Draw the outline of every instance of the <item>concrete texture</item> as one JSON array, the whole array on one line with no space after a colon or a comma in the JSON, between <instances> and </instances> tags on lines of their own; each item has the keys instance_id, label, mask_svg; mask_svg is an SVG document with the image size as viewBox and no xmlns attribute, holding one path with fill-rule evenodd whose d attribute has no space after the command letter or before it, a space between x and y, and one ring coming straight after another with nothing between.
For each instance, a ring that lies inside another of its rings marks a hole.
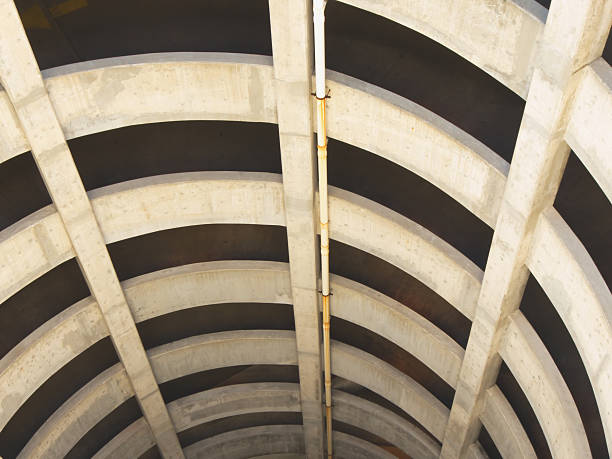
<instances>
[{"instance_id":1,"label":"concrete texture","mask_svg":"<svg viewBox=\"0 0 612 459\"><path fill-rule=\"evenodd\" d=\"M482 0L454 2L450 7L446 2L437 0L433 1L422 0L408 4L398 0L373 1L369 0L342 0L343 2L385 17L417 31L447 47L482 69L523 97L526 97L534 65L533 58L546 18L546 9L531 0L493 1Z\"/></svg>"},{"instance_id":2,"label":"concrete texture","mask_svg":"<svg viewBox=\"0 0 612 459\"><path fill-rule=\"evenodd\" d=\"M589 446L576 406L566 385L544 346L520 311L516 311L509 318L508 328L500 347L500 354L518 381L530 402L543 429L553 457L591 457Z\"/></svg>"},{"instance_id":3,"label":"concrete texture","mask_svg":"<svg viewBox=\"0 0 612 459\"><path fill-rule=\"evenodd\" d=\"M298 385L290 383L251 383L213 389L182 398L169 404L169 410L179 432L206 422L242 413L270 411L274 412L300 410ZM439 452L439 446L417 428L405 420L377 405L355 396L334 390L335 407L337 411L335 419L373 433L399 446L401 450L414 457L435 458ZM154 444L145 424L140 419L123 431L95 456L97 459L115 457L138 456ZM139 445L136 450L133 445Z\"/></svg>"},{"instance_id":4,"label":"concrete texture","mask_svg":"<svg viewBox=\"0 0 612 459\"><path fill-rule=\"evenodd\" d=\"M319 315L317 286L318 268L314 192L316 176L313 129L313 122L310 116L312 103L311 86L313 42L312 31L312 1L294 0L271 0L269 5L274 67L274 75L283 178L283 188L291 278L292 299L297 344L304 439L306 456L310 458L322 458L324 437L323 430L321 364L321 321Z\"/></svg>"},{"instance_id":5,"label":"concrete texture","mask_svg":"<svg viewBox=\"0 0 612 459\"><path fill-rule=\"evenodd\" d=\"M46 89L14 3L5 1L0 4L2 15L0 43L0 80L10 98L29 143L40 173L61 218L89 287L96 299L109 329L118 354L124 363L132 385L147 420L151 426L160 447L166 457L183 457L179 444L145 354L95 217L69 150L55 111Z\"/></svg>"},{"instance_id":6,"label":"concrete texture","mask_svg":"<svg viewBox=\"0 0 612 459\"><path fill-rule=\"evenodd\" d=\"M484 277L476 311L442 452L442 457L460 457L476 437L480 427L479 419L485 391L494 384L501 361L496 349L504 334L504 324L507 316L519 306L529 273L525 264L537 221L542 211L552 206L570 150L562 135L567 125L567 114L579 76L575 72L601 54L612 19L612 3L594 0L553 3L545 27L521 125ZM575 451L579 455L589 455L589 449L587 444L585 451ZM548 444L553 450L557 446Z\"/></svg>"}]
</instances>

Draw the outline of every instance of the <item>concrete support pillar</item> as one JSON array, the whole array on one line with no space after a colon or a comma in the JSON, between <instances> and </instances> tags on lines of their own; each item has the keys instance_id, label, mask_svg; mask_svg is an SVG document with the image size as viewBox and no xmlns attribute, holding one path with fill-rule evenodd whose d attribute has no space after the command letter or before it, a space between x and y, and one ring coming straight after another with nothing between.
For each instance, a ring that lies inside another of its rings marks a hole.
<instances>
[{"instance_id":1,"label":"concrete support pillar","mask_svg":"<svg viewBox=\"0 0 612 459\"><path fill-rule=\"evenodd\" d=\"M143 413L149 424L164 457L182 458L183 454L174 428L161 395L107 250L104 240L45 86L13 0L0 0L0 80L12 103L41 175L63 223L88 286L99 305L106 322L118 354L126 370Z\"/></svg>"},{"instance_id":2,"label":"concrete support pillar","mask_svg":"<svg viewBox=\"0 0 612 459\"><path fill-rule=\"evenodd\" d=\"M497 350L504 334L509 314L519 307L529 272L525 264L536 224L541 213L553 204L570 149L563 139L566 128L569 109L576 86L576 72L600 56L612 21L612 2L605 0L553 0L548 16L541 45L535 60L535 68L491 247L469 340L442 448L442 457L449 458L463 457L477 437L480 429L480 418L485 391L495 383L501 360Z\"/></svg>"},{"instance_id":3,"label":"concrete support pillar","mask_svg":"<svg viewBox=\"0 0 612 459\"><path fill-rule=\"evenodd\" d=\"M317 287L317 249L314 204L314 191L316 171L313 136L311 83L313 46L312 29L312 2L307 0L270 0L269 4L279 131L282 165L284 197L289 254L291 283L297 343L301 402L306 456L310 458L323 457L323 424L321 386L320 327Z\"/></svg>"}]
</instances>

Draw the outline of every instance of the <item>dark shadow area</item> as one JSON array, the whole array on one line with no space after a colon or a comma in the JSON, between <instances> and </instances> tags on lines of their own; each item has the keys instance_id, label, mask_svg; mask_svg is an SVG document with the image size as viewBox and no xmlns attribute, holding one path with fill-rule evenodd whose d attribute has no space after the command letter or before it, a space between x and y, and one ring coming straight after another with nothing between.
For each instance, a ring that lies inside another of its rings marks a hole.
<instances>
[{"instance_id":1,"label":"dark shadow area","mask_svg":"<svg viewBox=\"0 0 612 459\"><path fill-rule=\"evenodd\" d=\"M183 431L178 434L179 440L183 448L202 440L227 432L235 430L258 426L269 425L302 425L302 416L301 412L262 412L260 413L253 413L231 416L204 423Z\"/></svg>"},{"instance_id":2,"label":"dark shadow area","mask_svg":"<svg viewBox=\"0 0 612 459\"><path fill-rule=\"evenodd\" d=\"M242 365L221 368L199 372L171 380L160 384L160 390L165 402L169 403L179 398L217 387L239 384L266 382L280 382L299 383L298 366L288 365Z\"/></svg>"},{"instance_id":3,"label":"dark shadow area","mask_svg":"<svg viewBox=\"0 0 612 459\"><path fill-rule=\"evenodd\" d=\"M91 457L123 430L133 422L142 417L142 413L135 397L131 397L106 416L84 435L65 457L65 459L77 459Z\"/></svg>"},{"instance_id":4,"label":"dark shadow area","mask_svg":"<svg viewBox=\"0 0 612 459\"><path fill-rule=\"evenodd\" d=\"M17 0L16 4L39 65L43 69L76 62L109 57L158 52L201 51L246 53L272 55L268 4L267 0L251 0L247 2L239 0L183 0L178 8L174 0L160 0L153 2L142 0L126 2L119 0L90 0L83 2L64 2L60 0L43 0L39 1Z\"/></svg>"},{"instance_id":5,"label":"dark shadow area","mask_svg":"<svg viewBox=\"0 0 612 459\"><path fill-rule=\"evenodd\" d=\"M536 456L540 459L551 459L552 457L544 433L538 420L525 394L509 369L506 364L502 362L496 383L512 407L533 446Z\"/></svg>"},{"instance_id":6,"label":"dark shadow area","mask_svg":"<svg viewBox=\"0 0 612 459\"><path fill-rule=\"evenodd\" d=\"M30 151L12 158L0 164L0 231L15 223L34 212L48 205L52 202L41 177L33 157Z\"/></svg>"},{"instance_id":7,"label":"dark shadow area","mask_svg":"<svg viewBox=\"0 0 612 459\"><path fill-rule=\"evenodd\" d=\"M570 391L580 414L587 436L593 457L603 459L609 457L603 427L594 393L587 373L581 358L571 336L558 313L535 278L531 275L527 284L520 308L544 344L554 361Z\"/></svg>"},{"instance_id":8,"label":"dark shadow area","mask_svg":"<svg viewBox=\"0 0 612 459\"><path fill-rule=\"evenodd\" d=\"M206 305L174 312L157 317L137 324L137 328L146 350L154 347L189 337L203 334L235 330L254 330L258 329L273 330L295 330L292 305L282 304L256 303L228 303L224 304Z\"/></svg>"},{"instance_id":9,"label":"dark shadow area","mask_svg":"<svg viewBox=\"0 0 612 459\"><path fill-rule=\"evenodd\" d=\"M478 437L478 441L486 453L489 459L503 459L497 448L494 442L486 429L483 424L481 427L480 433Z\"/></svg>"},{"instance_id":10,"label":"dark shadow area","mask_svg":"<svg viewBox=\"0 0 612 459\"><path fill-rule=\"evenodd\" d=\"M331 338L362 350L388 363L413 379L431 393L450 409L454 395L454 389L422 362L406 351L380 335L360 326L336 317L332 317L331 324ZM332 310L333 308L333 296L332 298Z\"/></svg>"},{"instance_id":11,"label":"dark shadow area","mask_svg":"<svg viewBox=\"0 0 612 459\"><path fill-rule=\"evenodd\" d=\"M398 268L383 260L363 251L331 239L330 244L330 272L363 284L388 296L405 305L421 315L438 327L465 348L472 323L455 308L432 290L416 279Z\"/></svg>"},{"instance_id":12,"label":"dark shadow area","mask_svg":"<svg viewBox=\"0 0 612 459\"><path fill-rule=\"evenodd\" d=\"M493 234L493 230L464 207L433 184L404 168L379 156L342 142L330 139L328 144L329 148L328 161L329 184L355 193L377 202L405 216L426 228L460 251L483 270L485 266Z\"/></svg>"},{"instance_id":13,"label":"dark shadow area","mask_svg":"<svg viewBox=\"0 0 612 459\"><path fill-rule=\"evenodd\" d=\"M6 459L15 458L35 433L54 412L76 392L99 374L119 361L112 344L110 338L104 338L93 345L64 366L40 386L27 400L15 414L0 433L0 456Z\"/></svg>"},{"instance_id":14,"label":"dark shadow area","mask_svg":"<svg viewBox=\"0 0 612 459\"><path fill-rule=\"evenodd\" d=\"M209 121L187 121L136 125L90 135L70 140L69 145L86 189L90 190L112 184L155 175L200 171L245 171L281 173L280 149L277 124Z\"/></svg>"},{"instance_id":15,"label":"dark shadow area","mask_svg":"<svg viewBox=\"0 0 612 459\"><path fill-rule=\"evenodd\" d=\"M569 157L565 171L554 204L555 208L574 232L586 249L596 265L610 289L612 289L612 236L612 207L609 200L577 156L572 152Z\"/></svg>"},{"instance_id":16,"label":"dark shadow area","mask_svg":"<svg viewBox=\"0 0 612 459\"><path fill-rule=\"evenodd\" d=\"M489 75L444 46L410 29L390 20L340 2L329 2L326 9L326 63L328 68L360 79L394 92L423 106L454 124L484 143L508 161L512 156L524 106L522 99Z\"/></svg>"},{"instance_id":17,"label":"dark shadow area","mask_svg":"<svg viewBox=\"0 0 612 459\"><path fill-rule=\"evenodd\" d=\"M609 34L604 48L602 56L605 61L609 64L611 64L612 62L612 34Z\"/></svg>"},{"instance_id":18,"label":"dark shadow area","mask_svg":"<svg viewBox=\"0 0 612 459\"><path fill-rule=\"evenodd\" d=\"M258 225L200 225L173 229L151 233L121 241L108 245L110 255L120 280L124 280L143 274L171 267L200 262L220 260L249 260L288 261L288 247L285 227Z\"/></svg>"},{"instance_id":19,"label":"dark shadow area","mask_svg":"<svg viewBox=\"0 0 612 459\"><path fill-rule=\"evenodd\" d=\"M0 335L0 359L22 340L46 322L78 301L89 296L90 292L75 259L73 258L56 267L24 287L0 305L0 321L3 325Z\"/></svg>"}]
</instances>

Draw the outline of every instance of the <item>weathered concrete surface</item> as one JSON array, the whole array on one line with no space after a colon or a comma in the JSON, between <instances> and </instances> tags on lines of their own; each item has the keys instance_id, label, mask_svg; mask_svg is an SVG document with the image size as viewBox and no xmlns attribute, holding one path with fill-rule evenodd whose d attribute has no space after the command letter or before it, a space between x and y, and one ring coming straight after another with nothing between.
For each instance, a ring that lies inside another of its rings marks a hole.
<instances>
[{"instance_id":1,"label":"weathered concrete surface","mask_svg":"<svg viewBox=\"0 0 612 459\"><path fill-rule=\"evenodd\" d=\"M588 169L608 198L612 203L612 151L609 147L612 143L612 68L602 57L581 70L582 76L578 85L570 113L565 139L569 145Z\"/></svg>"},{"instance_id":2,"label":"weathered concrete surface","mask_svg":"<svg viewBox=\"0 0 612 459\"><path fill-rule=\"evenodd\" d=\"M360 196L334 187L329 187L330 234L333 233L333 239L358 248L389 262L419 280L440 295L469 319L473 317L483 272L476 265L447 243L419 225L387 208Z\"/></svg>"},{"instance_id":3,"label":"weathered concrete surface","mask_svg":"<svg viewBox=\"0 0 612 459\"><path fill-rule=\"evenodd\" d=\"M520 311L516 311L509 318L508 328L500 347L499 352L517 380L530 403L544 432L553 457L591 457L590 450L582 422L574 401L562 377L544 345Z\"/></svg>"},{"instance_id":4,"label":"weathered concrete surface","mask_svg":"<svg viewBox=\"0 0 612 459\"><path fill-rule=\"evenodd\" d=\"M442 458L461 457L478 435L484 394L495 382L500 364L497 348L503 336L505 319L519 307L529 272L525 264L535 228L541 212L552 206L570 149L563 139L567 123L569 109L580 69L600 55L612 21L612 3L601 0L572 0L552 3L538 54L534 62L535 69L497 222L469 340L442 450ZM588 455L588 448L582 452L577 455Z\"/></svg>"},{"instance_id":5,"label":"weathered concrete surface","mask_svg":"<svg viewBox=\"0 0 612 459\"><path fill-rule=\"evenodd\" d=\"M164 457L183 457L177 437L165 407L111 261L103 238L69 149L54 108L47 92L37 64L14 3L9 0L1 0L0 5L0 81L8 94L29 144L41 176L60 216L75 252L85 279L103 314L118 354L125 367L145 417L151 426Z\"/></svg>"},{"instance_id":6,"label":"weathered concrete surface","mask_svg":"<svg viewBox=\"0 0 612 459\"><path fill-rule=\"evenodd\" d=\"M612 360L612 295L606 283L585 248L559 214L552 208L542 213L535 231L532 245L527 264L557 311L575 343L590 379L604 428L605 434L609 445L612 437Z\"/></svg>"},{"instance_id":7,"label":"weathered concrete surface","mask_svg":"<svg viewBox=\"0 0 612 459\"><path fill-rule=\"evenodd\" d=\"M527 435L517 417L512 407L497 385L488 389L485 396L483 411L481 417L482 423L493 440L497 449L504 458L520 458L537 459L536 454ZM506 422L499 422L503 419Z\"/></svg>"},{"instance_id":8,"label":"weathered concrete surface","mask_svg":"<svg viewBox=\"0 0 612 459\"><path fill-rule=\"evenodd\" d=\"M197 442L185 448L185 454L187 458L233 459L248 458L256 455L286 453L303 453L301 442L303 438L301 426L285 425L271 425L265 426L252 427L228 432ZM334 456L340 458L363 459L386 458L390 459L396 457L368 442L340 432L334 432Z\"/></svg>"},{"instance_id":9,"label":"weathered concrete surface","mask_svg":"<svg viewBox=\"0 0 612 459\"><path fill-rule=\"evenodd\" d=\"M130 381L123 365L119 363L100 374L77 392L58 409L43 425L36 433L21 452L18 458L39 458L43 459L53 457L65 457L76 443L107 414L134 395Z\"/></svg>"},{"instance_id":10,"label":"weathered concrete surface","mask_svg":"<svg viewBox=\"0 0 612 459\"><path fill-rule=\"evenodd\" d=\"M532 0L467 0L455 1L450 4L442 0L418 0L407 3L401 0L340 0L346 3L385 17L417 31L450 49L480 68L526 99L532 73L534 68L534 56L546 18L546 9Z\"/></svg>"},{"instance_id":11,"label":"weathered concrete surface","mask_svg":"<svg viewBox=\"0 0 612 459\"><path fill-rule=\"evenodd\" d=\"M71 258L75 255L71 244L61 219L54 206L50 205L26 217L0 233L0 304L25 286L56 266Z\"/></svg>"},{"instance_id":12,"label":"weathered concrete surface","mask_svg":"<svg viewBox=\"0 0 612 459\"><path fill-rule=\"evenodd\" d=\"M24 339L0 360L0 397L2 409L0 411L0 429L4 428L14 414L43 383L66 364L96 342L109 334L98 305L92 298L87 298L66 309L52 318Z\"/></svg>"},{"instance_id":13,"label":"weathered concrete surface","mask_svg":"<svg viewBox=\"0 0 612 459\"><path fill-rule=\"evenodd\" d=\"M305 83L299 67L293 61L285 63L282 59L273 72L280 72L279 64L292 66L281 75L273 74L269 57L215 53L164 53L152 55L129 56L81 63L47 70L45 83L67 139L140 123L196 119L280 122L281 150L292 153L283 156L285 179L294 171L301 178L288 180L286 184L303 191L313 185L308 179L311 158L297 156L298 151L305 154L310 145L312 134L304 130L310 123L309 112L298 110ZM335 72L329 72L328 85L336 97L329 100L328 124L330 136L370 151L411 170L442 189L489 225L494 226L509 165L484 145L429 111L403 98L377 87ZM22 145L18 131L8 129L1 133L6 144ZM291 200L294 212L307 212L310 208L302 193L297 201ZM7 150L7 159L28 149L24 147L19 150ZM291 102L281 106L278 118L275 105L285 98ZM2 113L0 104L0 118L10 119L11 112ZM374 114L380 122L372 123L366 118ZM163 97L165 101L161 110L159 100Z\"/></svg>"},{"instance_id":14,"label":"weathered concrete surface","mask_svg":"<svg viewBox=\"0 0 612 459\"><path fill-rule=\"evenodd\" d=\"M358 147L387 159L419 175L442 190L491 227L495 225L509 167L508 163L486 146L439 116L409 100L376 86L336 72L327 71L327 83L333 96L327 102L329 109L327 115L328 133L330 137Z\"/></svg>"},{"instance_id":15,"label":"weathered concrete surface","mask_svg":"<svg viewBox=\"0 0 612 459\"><path fill-rule=\"evenodd\" d=\"M270 0L269 4L279 136L281 149L282 174L294 313L304 434L305 451L308 458L322 457L324 440L322 406L321 355L321 327L318 304L319 300L317 290L318 266L315 218L314 192L316 176L313 130L311 114L311 85L313 44L312 29L312 2L301 0Z\"/></svg>"},{"instance_id":16,"label":"weathered concrete surface","mask_svg":"<svg viewBox=\"0 0 612 459\"><path fill-rule=\"evenodd\" d=\"M269 411L276 412L288 411L293 412L301 410L300 404L299 385L291 383L252 383L215 388L179 399L170 403L168 409L179 432L201 424L236 415ZM340 391L334 391L334 419L372 433L399 447L403 451L413 457L434 459L439 453L439 445L433 441L418 428L399 416L371 402ZM137 457L154 444L147 426L140 419L125 429L96 454L95 458L126 457Z\"/></svg>"}]
</instances>

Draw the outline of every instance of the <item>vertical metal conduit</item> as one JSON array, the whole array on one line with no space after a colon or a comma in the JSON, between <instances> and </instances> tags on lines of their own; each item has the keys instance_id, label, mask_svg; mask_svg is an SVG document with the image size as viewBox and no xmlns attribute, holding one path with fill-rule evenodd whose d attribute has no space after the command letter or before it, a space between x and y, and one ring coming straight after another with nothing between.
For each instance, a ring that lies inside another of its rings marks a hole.
<instances>
[{"instance_id":1,"label":"vertical metal conduit","mask_svg":"<svg viewBox=\"0 0 612 459\"><path fill-rule=\"evenodd\" d=\"M317 147L320 211L321 259L322 296L323 314L323 333L325 392L326 424L327 452L328 459L332 458L333 454L332 441L332 417L331 384L330 326L329 254L329 230L327 180L327 143L325 109L326 105L325 80L325 34L324 25L325 19L324 12L327 0L314 0L313 6L315 60L315 66L317 117Z\"/></svg>"}]
</instances>

